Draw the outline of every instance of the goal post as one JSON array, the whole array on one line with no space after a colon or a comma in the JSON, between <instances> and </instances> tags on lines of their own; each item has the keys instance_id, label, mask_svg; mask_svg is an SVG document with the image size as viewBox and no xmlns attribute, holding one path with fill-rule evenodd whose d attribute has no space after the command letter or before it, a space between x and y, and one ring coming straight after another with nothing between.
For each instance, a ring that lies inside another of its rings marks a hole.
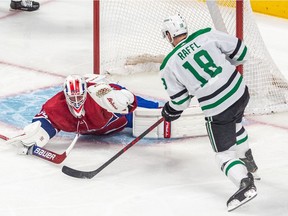
<instances>
[{"instance_id":1,"label":"goal post","mask_svg":"<svg viewBox=\"0 0 288 216\"><path fill-rule=\"evenodd\" d=\"M236 0L236 35L239 39L243 40L244 39L243 34L243 21L244 23L243 16L243 1ZM237 65L237 69L242 75L243 73L243 67L244 66L240 65L238 67Z\"/></svg>"},{"instance_id":2,"label":"goal post","mask_svg":"<svg viewBox=\"0 0 288 216\"><path fill-rule=\"evenodd\" d=\"M93 69L94 73L99 74L100 72L100 1L96 0L97 1L93 0Z\"/></svg>"},{"instance_id":3,"label":"goal post","mask_svg":"<svg viewBox=\"0 0 288 216\"><path fill-rule=\"evenodd\" d=\"M246 82L250 90L251 100L246 110L247 114L260 114L284 111L288 111L288 86L287 81L274 62L266 48L256 23L249 0L141 0L102 0L98 1L94 1L94 69L95 73L116 72L119 74L124 73L129 73L140 68L148 72L152 70L159 71L159 66L164 56L168 54L171 50L171 45L161 37L161 29L163 18L180 12L187 22L189 34L199 29L209 27L224 31L243 39L248 48L250 55L250 59L242 66L238 70L243 73Z\"/></svg>"}]
</instances>

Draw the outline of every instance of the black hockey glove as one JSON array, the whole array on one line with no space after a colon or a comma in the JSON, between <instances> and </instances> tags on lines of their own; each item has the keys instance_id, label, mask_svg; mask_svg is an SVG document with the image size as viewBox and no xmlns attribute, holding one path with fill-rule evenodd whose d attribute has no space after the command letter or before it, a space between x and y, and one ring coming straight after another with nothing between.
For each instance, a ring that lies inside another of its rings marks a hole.
<instances>
[{"instance_id":1,"label":"black hockey glove","mask_svg":"<svg viewBox=\"0 0 288 216\"><path fill-rule=\"evenodd\" d=\"M179 118L181 115L183 111L178 111L172 108L169 104L169 102L167 102L162 109L162 113L161 113L165 120L169 122L173 121Z\"/></svg>"}]
</instances>

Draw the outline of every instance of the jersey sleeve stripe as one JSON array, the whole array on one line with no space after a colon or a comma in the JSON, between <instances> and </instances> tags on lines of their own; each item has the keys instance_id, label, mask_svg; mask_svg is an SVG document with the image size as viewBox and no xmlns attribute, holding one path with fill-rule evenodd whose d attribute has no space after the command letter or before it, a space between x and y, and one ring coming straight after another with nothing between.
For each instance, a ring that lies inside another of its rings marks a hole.
<instances>
[{"instance_id":1,"label":"jersey sleeve stripe","mask_svg":"<svg viewBox=\"0 0 288 216\"><path fill-rule=\"evenodd\" d=\"M172 100L177 98L181 96L186 93L187 93L187 89L185 89L176 94L170 97Z\"/></svg>"},{"instance_id":2,"label":"jersey sleeve stripe","mask_svg":"<svg viewBox=\"0 0 288 216\"><path fill-rule=\"evenodd\" d=\"M177 102L172 100L170 101L175 105L180 105L184 103L190 99L191 97L189 94L187 97Z\"/></svg>"},{"instance_id":3,"label":"jersey sleeve stripe","mask_svg":"<svg viewBox=\"0 0 288 216\"><path fill-rule=\"evenodd\" d=\"M238 53L241 46L242 42L239 38L235 49L231 55L229 55L229 58L232 59L234 58L237 53Z\"/></svg>"},{"instance_id":4,"label":"jersey sleeve stripe","mask_svg":"<svg viewBox=\"0 0 288 216\"><path fill-rule=\"evenodd\" d=\"M238 57L237 61L242 61L246 55L247 51L247 47L245 45L245 47L239 58Z\"/></svg>"}]
</instances>

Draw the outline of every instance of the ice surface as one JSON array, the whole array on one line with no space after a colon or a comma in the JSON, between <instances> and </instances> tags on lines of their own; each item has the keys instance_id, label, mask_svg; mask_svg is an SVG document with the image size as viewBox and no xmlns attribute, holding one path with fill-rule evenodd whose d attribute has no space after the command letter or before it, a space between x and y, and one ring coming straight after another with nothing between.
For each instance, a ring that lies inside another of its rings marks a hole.
<instances>
[{"instance_id":1,"label":"ice surface","mask_svg":"<svg viewBox=\"0 0 288 216\"><path fill-rule=\"evenodd\" d=\"M14 148L1 143L0 150L0 215L7 216L77 216L81 215L114 216L223 216L227 215L242 216L269 216L273 215L284 216L288 215L288 156L288 113L274 115L247 117L246 121L252 149L257 162L262 180L256 183L259 195L253 201L231 213L227 212L226 201L237 189L221 172L215 164L214 156L207 137L203 137L168 140L142 140L91 180L76 179L68 177L61 172L61 165L55 165L31 156L18 156ZM39 11L31 13L13 12L8 10L10 1L0 1L0 78L0 134L11 136L17 134L24 125L29 123L29 118L39 110L39 105L45 98L41 92L51 93L51 89L59 87L67 73L92 73L92 1L57 1L53 0L41 1L41 7ZM100 137L81 137L64 164L79 169L88 170L97 168L109 159L133 139L128 129L116 136ZM282 72L288 78L287 45L288 21L258 14L256 17L269 51ZM158 75L154 74L137 74L127 77L112 77L137 93L164 99L168 99L160 83ZM74 137L67 135L55 138L46 148L62 153ZM16 99L20 99L21 105L15 107Z\"/></svg>"}]
</instances>

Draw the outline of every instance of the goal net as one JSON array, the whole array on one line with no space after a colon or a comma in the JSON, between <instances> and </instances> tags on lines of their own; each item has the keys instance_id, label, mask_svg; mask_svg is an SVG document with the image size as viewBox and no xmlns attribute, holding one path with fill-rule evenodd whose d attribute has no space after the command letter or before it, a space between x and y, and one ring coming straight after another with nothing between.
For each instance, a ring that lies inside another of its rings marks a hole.
<instances>
[{"instance_id":1,"label":"goal net","mask_svg":"<svg viewBox=\"0 0 288 216\"><path fill-rule=\"evenodd\" d=\"M249 0L237 0L243 3L243 8L236 7L236 0L215 1L211 0L207 1L201 0L105 0L99 2L94 2L94 20L95 38L94 42L95 56L100 58L94 60L100 65L96 65L95 71L105 72L130 73L143 70L148 71L154 70L158 71L163 57L171 51L171 45L161 37L161 28L163 19L179 12L185 18L190 33L202 28L210 27L236 35L241 38L241 32L243 32L243 39L249 50L250 54L250 58L248 62L243 65L243 70L244 78L250 90L251 99L245 114L260 114L284 111L288 111L288 86L287 82L273 61L266 48L255 21Z\"/></svg>"}]
</instances>

